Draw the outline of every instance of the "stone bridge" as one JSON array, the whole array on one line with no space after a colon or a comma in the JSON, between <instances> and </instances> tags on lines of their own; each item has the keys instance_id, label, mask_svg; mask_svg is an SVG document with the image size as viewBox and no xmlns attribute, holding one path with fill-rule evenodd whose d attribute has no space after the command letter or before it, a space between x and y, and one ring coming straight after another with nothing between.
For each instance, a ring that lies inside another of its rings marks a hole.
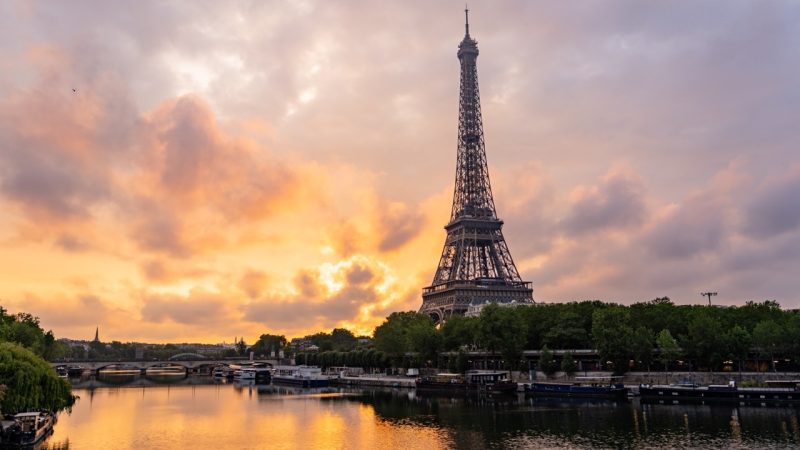
<instances>
[{"instance_id":1,"label":"stone bridge","mask_svg":"<svg viewBox=\"0 0 800 450\"><path fill-rule=\"evenodd\" d=\"M76 360L49 362L53 368L60 366L73 367L89 370L96 375L100 370L109 368L122 369L139 370L143 373L148 369L152 368L171 367L183 367L187 373L197 373L206 370L210 370L216 366L238 364L249 362L258 363L273 366L289 362L276 359L256 359L252 360L244 359L198 359L143 360Z\"/></svg>"}]
</instances>

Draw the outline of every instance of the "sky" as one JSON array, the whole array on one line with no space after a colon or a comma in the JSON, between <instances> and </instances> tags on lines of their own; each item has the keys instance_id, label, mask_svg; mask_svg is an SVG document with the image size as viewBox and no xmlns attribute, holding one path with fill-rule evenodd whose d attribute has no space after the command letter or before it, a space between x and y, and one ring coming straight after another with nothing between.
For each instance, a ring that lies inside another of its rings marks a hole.
<instances>
[{"instance_id":1,"label":"sky","mask_svg":"<svg viewBox=\"0 0 800 450\"><path fill-rule=\"evenodd\" d=\"M31 312L60 337L91 339L97 325L103 340L162 342L230 342L239 335L251 342L264 332L297 336L342 326L368 335L390 312L419 309L422 288L431 282L444 242L455 173L459 76L457 46L464 34L463 2L271 1L74 2L0 1L0 303L9 310ZM524 280L533 281L535 301L554 302L594 299L627 304L669 295L678 304L703 304L700 292L717 291L714 303L732 305L773 298L786 308L800 308L800 3L791 1L470 1L470 33L479 43L478 67L487 155L496 205L511 253Z\"/></svg>"}]
</instances>

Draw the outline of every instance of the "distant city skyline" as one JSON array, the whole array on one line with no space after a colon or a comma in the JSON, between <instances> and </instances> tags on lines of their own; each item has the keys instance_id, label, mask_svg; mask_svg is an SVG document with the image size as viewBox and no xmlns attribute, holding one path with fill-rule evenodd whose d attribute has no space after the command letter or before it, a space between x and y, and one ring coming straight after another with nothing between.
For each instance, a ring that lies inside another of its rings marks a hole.
<instances>
[{"instance_id":1,"label":"distant city skyline","mask_svg":"<svg viewBox=\"0 0 800 450\"><path fill-rule=\"evenodd\" d=\"M266 332L298 336L343 326L367 334L392 311L416 310L435 270L451 205L457 132L459 63L454 54L463 35L463 2L343 3L305 2L144 4L15 2L0 5L0 301L10 312L29 311L60 337L82 338L100 326L104 341L217 342L243 335L250 340ZM533 281L536 302L594 299L625 304L669 295L676 303L707 304L701 292L716 291L715 306L774 299L786 308L800 308L800 159L797 155L800 109L800 4L793 2L700 1L687 3L618 1L590 3L520 1L470 2L470 32L481 48L479 75L489 169L498 213L522 279Z\"/></svg>"}]
</instances>

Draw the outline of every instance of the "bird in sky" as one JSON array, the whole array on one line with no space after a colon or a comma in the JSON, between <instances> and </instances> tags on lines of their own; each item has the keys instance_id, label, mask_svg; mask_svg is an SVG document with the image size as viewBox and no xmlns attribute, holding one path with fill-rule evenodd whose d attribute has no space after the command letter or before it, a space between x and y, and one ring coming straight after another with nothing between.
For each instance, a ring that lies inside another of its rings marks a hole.
<instances>
[{"instance_id":1,"label":"bird in sky","mask_svg":"<svg viewBox=\"0 0 800 450\"><path fill-rule=\"evenodd\" d=\"M73 93L77 93L77 89L76 88L72 88Z\"/></svg>"}]
</instances>

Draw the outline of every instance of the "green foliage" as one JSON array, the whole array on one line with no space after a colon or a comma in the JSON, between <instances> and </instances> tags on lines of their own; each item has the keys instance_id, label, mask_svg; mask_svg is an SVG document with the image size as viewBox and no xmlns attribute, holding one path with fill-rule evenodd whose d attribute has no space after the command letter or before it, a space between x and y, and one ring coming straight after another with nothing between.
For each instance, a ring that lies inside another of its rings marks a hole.
<instances>
[{"instance_id":1,"label":"green foliage","mask_svg":"<svg viewBox=\"0 0 800 450\"><path fill-rule=\"evenodd\" d=\"M357 343L357 339L354 334L350 331L346 329L342 328L336 328L332 330L331 337L331 341L334 349L340 351L349 351L355 348Z\"/></svg>"},{"instance_id":2,"label":"green foliage","mask_svg":"<svg viewBox=\"0 0 800 450\"><path fill-rule=\"evenodd\" d=\"M510 368L515 369L518 365L524 348L527 325L521 315L516 311L516 307L502 307L496 304L489 304L482 309L478 326L478 340L482 347L492 352L499 351Z\"/></svg>"},{"instance_id":3,"label":"green foliage","mask_svg":"<svg viewBox=\"0 0 800 450\"><path fill-rule=\"evenodd\" d=\"M242 356L246 355L247 348L247 344L245 342L243 337L236 341L234 345L234 346L238 355Z\"/></svg>"},{"instance_id":4,"label":"green foliage","mask_svg":"<svg viewBox=\"0 0 800 450\"><path fill-rule=\"evenodd\" d=\"M556 373L558 369L558 365L555 360L552 351L546 346L544 346L541 351L539 362L539 369L548 376L552 376Z\"/></svg>"},{"instance_id":5,"label":"green foliage","mask_svg":"<svg viewBox=\"0 0 800 450\"><path fill-rule=\"evenodd\" d=\"M667 371L670 363L678 359L681 355L681 350L677 342L668 329L663 329L656 338L656 343L659 353L659 359Z\"/></svg>"},{"instance_id":6,"label":"green foliage","mask_svg":"<svg viewBox=\"0 0 800 450\"><path fill-rule=\"evenodd\" d=\"M409 311L392 313L384 322L375 329L374 336L374 341L376 349L388 355L398 366L407 352L417 352L426 360L435 360L441 345L441 338L435 327L432 319L427 315Z\"/></svg>"},{"instance_id":7,"label":"green foliage","mask_svg":"<svg viewBox=\"0 0 800 450\"><path fill-rule=\"evenodd\" d=\"M655 338L652 330L644 326L638 326L633 332L631 338L631 351L633 354L634 358L649 370L653 358L654 342Z\"/></svg>"},{"instance_id":8,"label":"green foliage","mask_svg":"<svg viewBox=\"0 0 800 450\"><path fill-rule=\"evenodd\" d=\"M753 330L752 337L755 345L763 356L768 356L774 372L775 370L775 354L783 350L785 343L785 339L784 332L775 321L768 319L758 323Z\"/></svg>"},{"instance_id":9,"label":"green foliage","mask_svg":"<svg viewBox=\"0 0 800 450\"><path fill-rule=\"evenodd\" d=\"M575 373L577 369L577 365L573 355L569 351L564 353L561 365L561 370L568 375L571 376Z\"/></svg>"},{"instance_id":10,"label":"green foliage","mask_svg":"<svg viewBox=\"0 0 800 450\"><path fill-rule=\"evenodd\" d=\"M725 344L725 348L728 353L728 357L738 360L739 371L741 372L742 368L742 363L747 357L752 345L752 338L746 329L736 324L732 329L727 332L723 337Z\"/></svg>"},{"instance_id":11,"label":"green foliage","mask_svg":"<svg viewBox=\"0 0 800 450\"><path fill-rule=\"evenodd\" d=\"M41 327L38 318L28 313L19 313L15 315L8 314L5 308L0 305L0 341L5 341L17 343L27 348L36 354L46 359L51 359L63 357L68 355L70 351L65 345L56 341L52 331L45 332Z\"/></svg>"},{"instance_id":12,"label":"green foliage","mask_svg":"<svg viewBox=\"0 0 800 450\"><path fill-rule=\"evenodd\" d=\"M723 331L721 325L720 320L712 315L715 310L711 308L706 308L698 310L694 315L694 318L690 321L688 329L688 335L682 339L682 348L686 351L688 356L696 361L703 367L710 371L721 362L725 351L723 337Z\"/></svg>"},{"instance_id":13,"label":"green foliage","mask_svg":"<svg viewBox=\"0 0 800 450\"><path fill-rule=\"evenodd\" d=\"M600 358L604 361L611 361L615 373L620 374L627 371L631 354L630 350L633 332L629 324L629 313L627 309L616 304L608 308L596 310L593 315L592 333Z\"/></svg>"},{"instance_id":14,"label":"green foliage","mask_svg":"<svg viewBox=\"0 0 800 450\"><path fill-rule=\"evenodd\" d=\"M256 355L270 356L274 353L276 357L279 352L285 348L287 344L287 338L283 335L262 334L250 349Z\"/></svg>"},{"instance_id":15,"label":"green foliage","mask_svg":"<svg viewBox=\"0 0 800 450\"><path fill-rule=\"evenodd\" d=\"M58 376L48 363L31 351L18 344L4 341L0 346L0 385L5 385L6 389L0 405L3 413L11 413L29 410L44 409L57 411L69 407L74 403L69 384Z\"/></svg>"},{"instance_id":16,"label":"green foliage","mask_svg":"<svg viewBox=\"0 0 800 450\"><path fill-rule=\"evenodd\" d=\"M469 347L476 345L479 319L475 317L453 316L446 321L440 330L442 337L442 345L444 350L449 351L457 350L465 346Z\"/></svg>"}]
</instances>

